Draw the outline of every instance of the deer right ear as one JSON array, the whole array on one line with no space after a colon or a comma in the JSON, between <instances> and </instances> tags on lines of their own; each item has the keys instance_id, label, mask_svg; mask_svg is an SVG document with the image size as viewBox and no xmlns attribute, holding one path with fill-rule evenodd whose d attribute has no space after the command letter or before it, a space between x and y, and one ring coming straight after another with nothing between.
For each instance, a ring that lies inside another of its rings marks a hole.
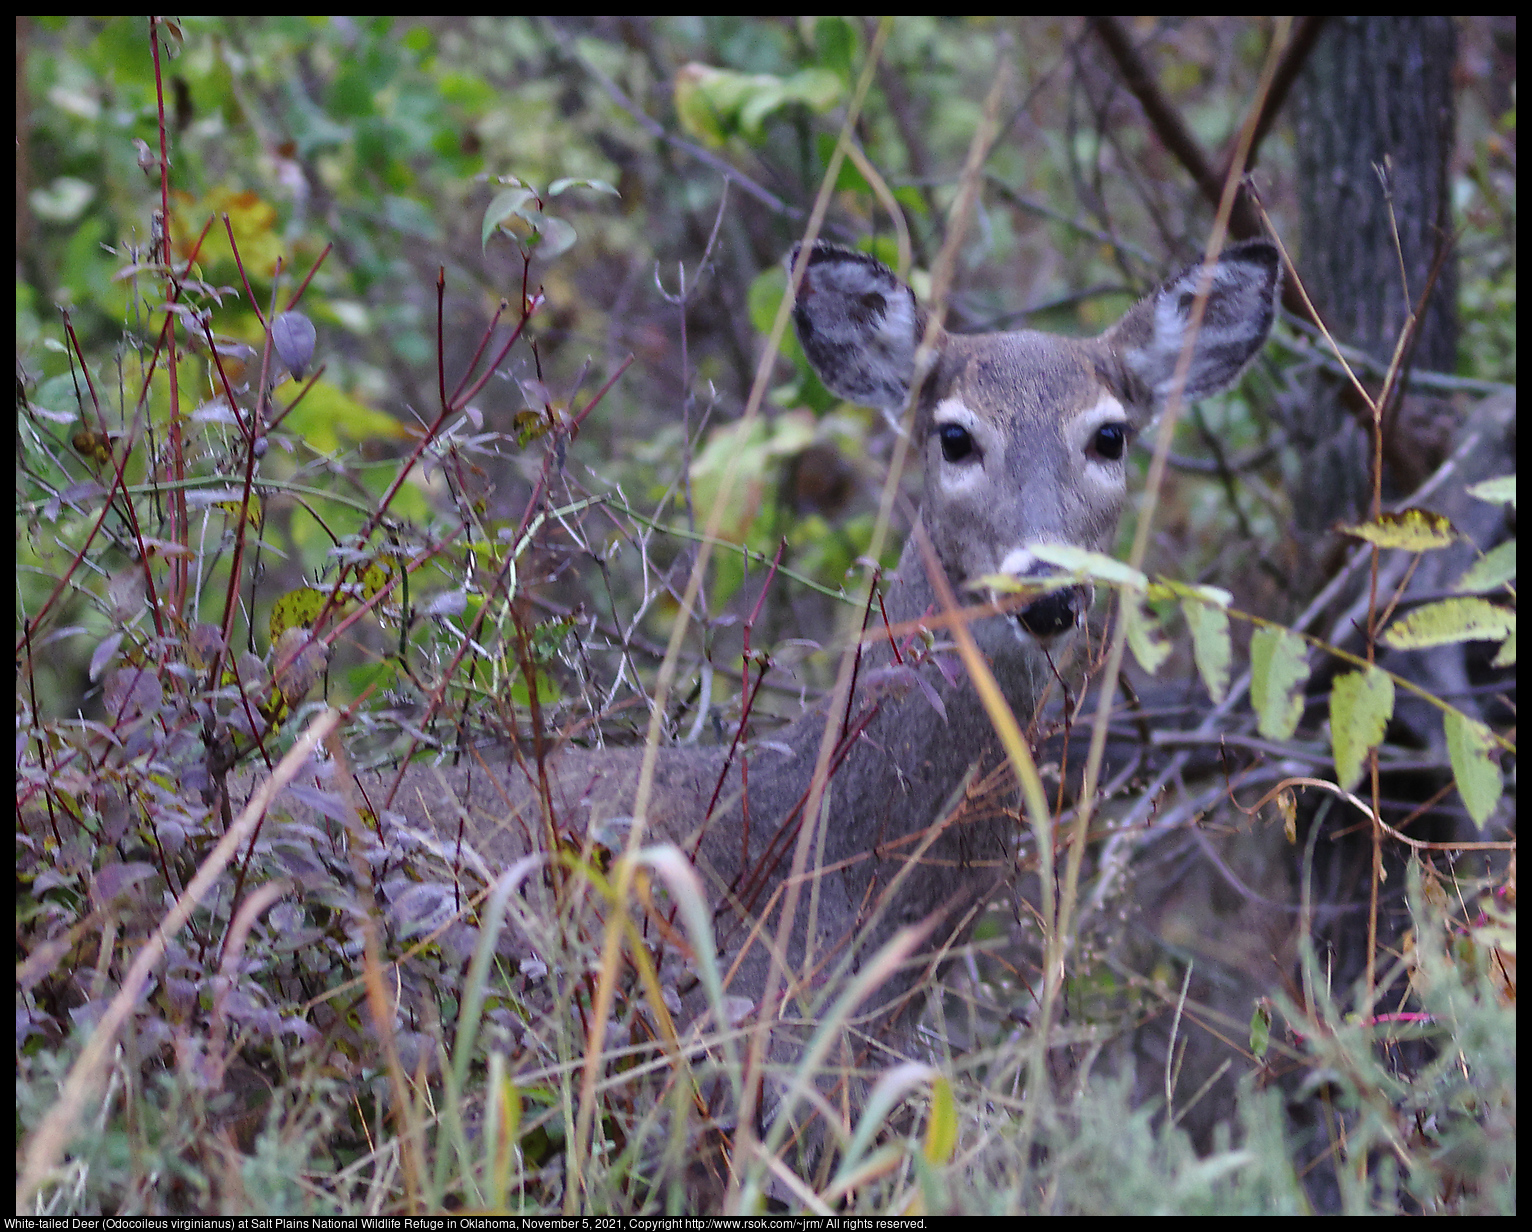
<instances>
[{"instance_id":1,"label":"deer right ear","mask_svg":"<svg viewBox=\"0 0 1532 1232\"><path fill-rule=\"evenodd\" d=\"M803 350L827 388L841 398L897 415L907 401L915 354L925 329L925 315L911 290L887 267L869 255L818 242L811 251L794 310L794 321ZM802 245L796 245L786 260L790 273L796 262Z\"/></svg>"},{"instance_id":2,"label":"deer right ear","mask_svg":"<svg viewBox=\"0 0 1532 1232\"><path fill-rule=\"evenodd\" d=\"M1227 248L1209 272L1205 312L1192 344L1182 397L1189 403L1229 387L1264 346L1277 316L1281 277L1280 257L1274 245L1263 241L1251 241ZM1186 267L1135 307L1105 336L1121 354L1126 365L1151 391L1157 407L1169 396L1190 335L1190 314L1205 277L1201 262Z\"/></svg>"}]
</instances>

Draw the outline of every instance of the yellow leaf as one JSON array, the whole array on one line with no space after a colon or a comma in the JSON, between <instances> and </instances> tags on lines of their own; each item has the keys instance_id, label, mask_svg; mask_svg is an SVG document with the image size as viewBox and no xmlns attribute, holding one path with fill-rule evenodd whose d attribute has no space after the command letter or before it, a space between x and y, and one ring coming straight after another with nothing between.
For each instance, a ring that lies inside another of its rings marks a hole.
<instances>
[{"instance_id":1,"label":"yellow leaf","mask_svg":"<svg viewBox=\"0 0 1532 1232\"><path fill-rule=\"evenodd\" d=\"M328 596L308 586L287 592L274 601L269 619L269 631L272 644L278 642L287 630L296 627L311 627L324 607Z\"/></svg>"},{"instance_id":2,"label":"yellow leaf","mask_svg":"<svg viewBox=\"0 0 1532 1232\"><path fill-rule=\"evenodd\" d=\"M1342 533L1374 543L1381 547L1418 551L1430 550L1449 546L1456 540L1456 534L1449 520L1444 516L1427 510L1411 508L1396 512L1384 513L1372 521L1356 526L1341 526Z\"/></svg>"},{"instance_id":3,"label":"yellow leaf","mask_svg":"<svg viewBox=\"0 0 1532 1232\"><path fill-rule=\"evenodd\" d=\"M1501 641L1515 631L1515 612L1482 598L1464 597L1444 600L1417 608L1392 624L1382 637L1384 644L1397 649L1413 649L1476 640Z\"/></svg>"},{"instance_id":4,"label":"yellow leaf","mask_svg":"<svg viewBox=\"0 0 1532 1232\"><path fill-rule=\"evenodd\" d=\"M934 1165L944 1164L951 1159L957 1144L957 1115L951 1082L945 1075L939 1075L933 1080L931 1110L923 1150L926 1161Z\"/></svg>"}]
</instances>

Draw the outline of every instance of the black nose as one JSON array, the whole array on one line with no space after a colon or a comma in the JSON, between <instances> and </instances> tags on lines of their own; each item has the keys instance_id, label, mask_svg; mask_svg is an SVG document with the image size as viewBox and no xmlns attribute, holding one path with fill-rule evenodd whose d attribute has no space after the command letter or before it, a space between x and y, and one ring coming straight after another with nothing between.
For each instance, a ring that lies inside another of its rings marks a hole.
<instances>
[{"instance_id":1,"label":"black nose","mask_svg":"<svg viewBox=\"0 0 1532 1232\"><path fill-rule=\"evenodd\" d=\"M1077 624L1086 607L1087 602L1082 587L1072 587L1045 595L1017 614L1016 619L1027 632L1038 638L1049 638L1067 631Z\"/></svg>"}]
</instances>

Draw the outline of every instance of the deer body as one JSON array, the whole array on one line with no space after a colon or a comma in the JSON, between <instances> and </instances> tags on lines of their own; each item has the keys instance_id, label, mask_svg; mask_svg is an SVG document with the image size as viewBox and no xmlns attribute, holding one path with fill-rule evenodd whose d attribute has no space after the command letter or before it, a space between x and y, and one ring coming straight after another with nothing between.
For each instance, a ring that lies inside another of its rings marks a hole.
<instances>
[{"instance_id":1,"label":"deer body","mask_svg":"<svg viewBox=\"0 0 1532 1232\"><path fill-rule=\"evenodd\" d=\"M954 660L950 680L929 655L917 666L897 665L885 639L865 652L848 713L834 716L840 745L817 818L803 815L827 717L813 710L763 744L729 759L727 749L661 748L646 817L645 842L672 842L693 859L706 888L725 961L740 959L730 991L756 1004L766 984L768 951L801 824L818 826L787 963L808 990L857 945L868 955L900 926L937 916L942 940L1008 878L1015 811L965 805L965 790L1002 761L1000 746L973 687ZM925 464L921 521L884 593L890 622L912 622L941 609L918 541L922 534L960 599L968 582L992 573L1032 578L1046 572L1029 549L1041 541L1107 550L1127 495L1126 452L1132 434L1159 411L1188 342L1188 321L1203 269L1195 265L1167 283L1096 340L1069 340L1029 331L964 337L937 332L934 361L915 396L914 441ZM834 393L898 415L908 399L926 318L909 289L871 257L820 244L810 252L794 317L806 353ZM456 767L411 766L388 806L417 830L472 847L491 873L547 846L548 824L532 758L479 760L466 755ZM1249 244L1230 250L1213 266L1202 330L1190 347L1185 396L1198 397L1230 384L1263 344L1274 318L1279 263L1270 245ZM620 850L632 815L642 749L564 750L547 758L549 813L561 834ZM1020 614L976 619L969 627L1017 719L1026 724L1054 673L1048 658L1083 618L1087 597L1078 590L1049 594ZM374 809L393 775L384 773L357 783ZM751 939L751 923L764 913L768 926Z\"/></svg>"},{"instance_id":2,"label":"deer body","mask_svg":"<svg viewBox=\"0 0 1532 1232\"><path fill-rule=\"evenodd\" d=\"M1015 817L996 810L961 810L962 788L1004 757L977 695L953 656L949 679L932 664L889 672L893 656L885 643L865 652L860 676L873 682L857 690L824 792L823 873L812 875L817 899L813 950L818 967L802 991L810 991L856 938L868 954L901 926L923 921L934 912L957 919L1003 884L1010 870L1009 840ZM781 885L789 873L827 717L820 705L747 754L720 747L660 749L645 824L645 842L671 842L692 858L713 902L718 945L732 960L757 916L767 912L774 937ZM453 843L461 832L492 872L545 845L540 799L524 769L501 762L497 769L418 765L407 768L391 805L404 819ZM549 758L549 801L561 833L578 842L590 834L609 850L621 850L634 810L643 748L571 749ZM994 671L1017 715L1028 716L1053 673L1041 652L995 617ZM911 622L939 607L912 543L887 588L885 606L891 623ZM764 983L768 949L759 937L746 953L730 991L754 1001ZM880 898L928 836L927 829L950 814L955 816L923 849L889 901ZM796 966L804 957L807 921L801 918L790 956ZM395 776L384 772L365 785L371 802ZM931 694L913 683L916 670L925 674ZM862 928L877 913L875 928Z\"/></svg>"}]
</instances>

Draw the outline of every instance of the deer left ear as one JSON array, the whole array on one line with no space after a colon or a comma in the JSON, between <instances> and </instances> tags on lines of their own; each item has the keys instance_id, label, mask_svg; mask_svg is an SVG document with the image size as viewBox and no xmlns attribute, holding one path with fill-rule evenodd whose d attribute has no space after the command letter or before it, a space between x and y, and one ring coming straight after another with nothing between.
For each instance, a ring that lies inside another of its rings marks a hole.
<instances>
[{"instance_id":1,"label":"deer left ear","mask_svg":"<svg viewBox=\"0 0 1532 1232\"><path fill-rule=\"evenodd\" d=\"M911 290L887 267L867 254L817 242L811 252L793 312L797 333L804 352L827 387L840 398L893 413L901 411L907 400L916 351L925 329L925 315ZM790 271L795 266L801 246L795 246L786 262Z\"/></svg>"},{"instance_id":2,"label":"deer left ear","mask_svg":"<svg viewBox=\"0 0 1532 1232\"><path fill-rule=\"evenodd\" d=\"M1183 393L1184 401L1191 402L1231 386L1266 342L1276 317L1281 268L1278 249L1262 240L1230 247L1207 272L1200 262L1187 267L1134 307L1106 336L1129 370L1153 392L1156 411L1170 395L1176 371L1190 337L1192 350ZM1208 284L1206 307L1194 338L1191 332L1191 311L1206 277Z\"/></svg>"}]
</instances>

